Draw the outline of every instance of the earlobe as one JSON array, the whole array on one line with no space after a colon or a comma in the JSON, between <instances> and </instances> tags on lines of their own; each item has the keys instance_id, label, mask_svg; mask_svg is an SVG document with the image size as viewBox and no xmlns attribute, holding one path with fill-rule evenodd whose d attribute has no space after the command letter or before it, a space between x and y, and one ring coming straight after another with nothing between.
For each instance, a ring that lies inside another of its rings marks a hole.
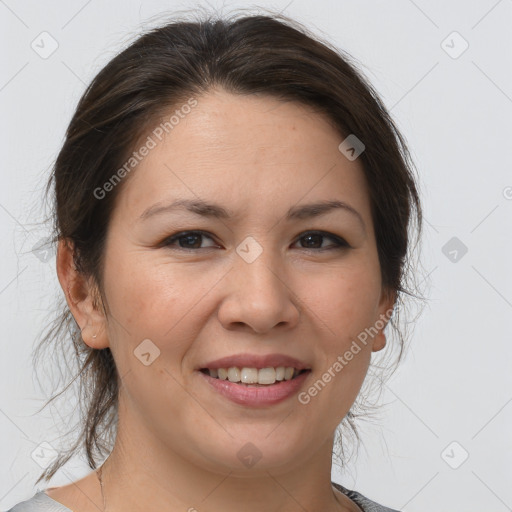
<instances>
[{"instance_id":1,"label":"earlobe","mask_svg":"<svg viewBox=\"0 0 512 512\"><path fill-rule=\"evenodd\" d=\"M93 325L88 324L83 328L81 330L81 335L83 342L91 348L96 349L103 349L109 345L104 343L105 337L100 335L98 328Z\"/></svg>"},{"instance_id":2,"label":"earlobe","mask_svg":"<svg viewBox=\"0 0 512 512\"><path fill-rule=\"evenodd\" d=\"M391 317L396 299L396 292L383 291L379 307L379 317L375 323L375 328L378 329L378 333L374 336L372 348L372 352L376 352L382 350L386 345L386 334L383 332Z\"/></svg>"},{"instance_id":3,"label":"earlobe","mask_svg":"<svg viewBox=\"0 0 512 512\"><path fill-rule=\"evenodd\" d=\"M377 352L381 350L385 347L386 343L386 338L385 334L381 331L374 337L374 341L372 347L372 352Z\"/></svg>"},{"instance_id":4,"label":"earlobe","mask_svg":"<svg viewBox=\"0 0 512 512\"><path fill-rule=\"evenodd\" d=\"M92 348L99 349L104 348L109 345L105 335L104 322L104 315L96 306L95 295L96 291L91 279L87 279L76 267L74 263L72 243L62 238L58 244L56 261L58 278L65 295L68 306L73 316L81 331L81 335L84 342Z\"/></svg>"}]
</instances>

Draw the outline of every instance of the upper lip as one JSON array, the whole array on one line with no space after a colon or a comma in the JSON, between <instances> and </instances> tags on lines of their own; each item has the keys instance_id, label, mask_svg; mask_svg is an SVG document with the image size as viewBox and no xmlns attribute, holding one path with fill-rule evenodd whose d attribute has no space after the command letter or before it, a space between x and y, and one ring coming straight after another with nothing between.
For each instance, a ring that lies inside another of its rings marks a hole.
<instances>
[{"instance_id":1,"label":"upper lip","mask_svg":"<svg viewBox=\"0 0 512 512\"><path fill-rule=\"evenodd\" d=\"M241 368L258 368L258 369L270 367L292 367L298 370L306 369L310 369L310 366L303 362L293 357L282 354L278 354L256 355L245 353L225 357L208 362L198 367L197 369L203 369L205 368L212 369L236 367Z\"/></svg>"}]
</instances>

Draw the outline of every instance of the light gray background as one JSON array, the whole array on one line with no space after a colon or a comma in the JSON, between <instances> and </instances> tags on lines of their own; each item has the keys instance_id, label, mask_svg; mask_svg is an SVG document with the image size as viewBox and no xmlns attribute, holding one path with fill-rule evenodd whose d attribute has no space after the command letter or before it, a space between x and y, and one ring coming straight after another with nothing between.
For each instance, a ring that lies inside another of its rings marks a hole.
<instances>
[{"instance_id":1,"label":"light gray background","mask_svg":"<svg viewBox=\"0 0 512 512\"><path fill-rule=\"evenodd\" d=\"M364 446L343 475L334 470L333 479L386 505L409 512L435 511L512 511L512 372L512 339L510 324L512 309L511 235L512 231L512 176L510 158L512 120L512 0L451 1L402 0L382 1L287 0L270 2L262 0L258 5L283 11L353 55L379 92L409 142L419 172L426 219L422 261L430 284L428 305L417 322L408 356L385 389L381 421L361 425ZM3 329L3 356L0 360L2 393L0 403L0 510L32 495L34 482L41 470L30 455L42 441L58 444L60 416L74 410L72 401L51 416L48 410L35 414L46 398L34 377L30 356L33 344L59 290L52 257L47 262L31 248L48 233L41 226L41 188L63 140L65 129L84 87L133 34L152 23L159 12L209 4L168 1L31 1L0 0L0 27L3 61L0 71L1 144L0 231L2 258L0 277L0 312ZM59 472L51 484L62 485L85 475L90 470L78 460ZM43 31L48 31L60 46L45 60L30 47ZM469 249L454 262L443 253L443 247L454 236ZM224 12L252 3L224 2ZM462 459L467 451L469 458L455 470ZM460 55L466 40L470 47ZM51 375L53 361L47 363Z\"/></svg>"}]
</instances>

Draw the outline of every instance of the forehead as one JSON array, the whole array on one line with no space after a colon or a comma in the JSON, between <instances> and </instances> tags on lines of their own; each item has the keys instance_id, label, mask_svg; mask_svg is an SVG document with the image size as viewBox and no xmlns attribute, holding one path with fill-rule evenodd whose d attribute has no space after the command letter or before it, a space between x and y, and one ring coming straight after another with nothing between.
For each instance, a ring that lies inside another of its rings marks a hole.
<instances>
[{"instance_id":1,"label":"forehead","mask_svg":"<svg viewBox=\"0 0 512 512\"><path fill-rule=\"evenodd\" d=\"M338 147L343 138L324 114L317 113L311 107L262 95L234 95L222 90L216 90L195 98L197 102L193 108L181 110L181 115L175 115L181 106L176 104L142 139L142 143L151 139L153 146L141 160L123 185L119 208L128 207L133 215L140 214L153 202L179 197L198 198L226 204L228 209L273 208L282 201L285 210L302 199L309 200L338 194L359 204L359 209L369 207L363 170L358 160L350 161L341 154ZM158 139L163 126L167 131Z\"/></svg>"}]
</instances>

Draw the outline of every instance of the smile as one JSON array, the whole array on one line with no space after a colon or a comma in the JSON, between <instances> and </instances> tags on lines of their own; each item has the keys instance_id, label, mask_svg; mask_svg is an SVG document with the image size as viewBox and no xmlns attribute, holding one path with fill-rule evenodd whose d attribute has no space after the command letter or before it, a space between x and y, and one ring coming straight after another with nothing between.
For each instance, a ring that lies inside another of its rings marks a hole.
<instances>
[{"instance_id":1,"label":"smile","mask_svg":"<svg viewBox=\"0 0 512 512\"><path fill-rule=\"evenodd\" d=\"M292 367L263 368L259 370L255 368L242 368L233 367L226 369L202 369L198 372L206 381L215 392L235 403L246 406L258 407L280 403L298 392L310 374L311 369L297 370ZM257 375L257 382L253 381Z\"/></svg>"}]
</instances>

